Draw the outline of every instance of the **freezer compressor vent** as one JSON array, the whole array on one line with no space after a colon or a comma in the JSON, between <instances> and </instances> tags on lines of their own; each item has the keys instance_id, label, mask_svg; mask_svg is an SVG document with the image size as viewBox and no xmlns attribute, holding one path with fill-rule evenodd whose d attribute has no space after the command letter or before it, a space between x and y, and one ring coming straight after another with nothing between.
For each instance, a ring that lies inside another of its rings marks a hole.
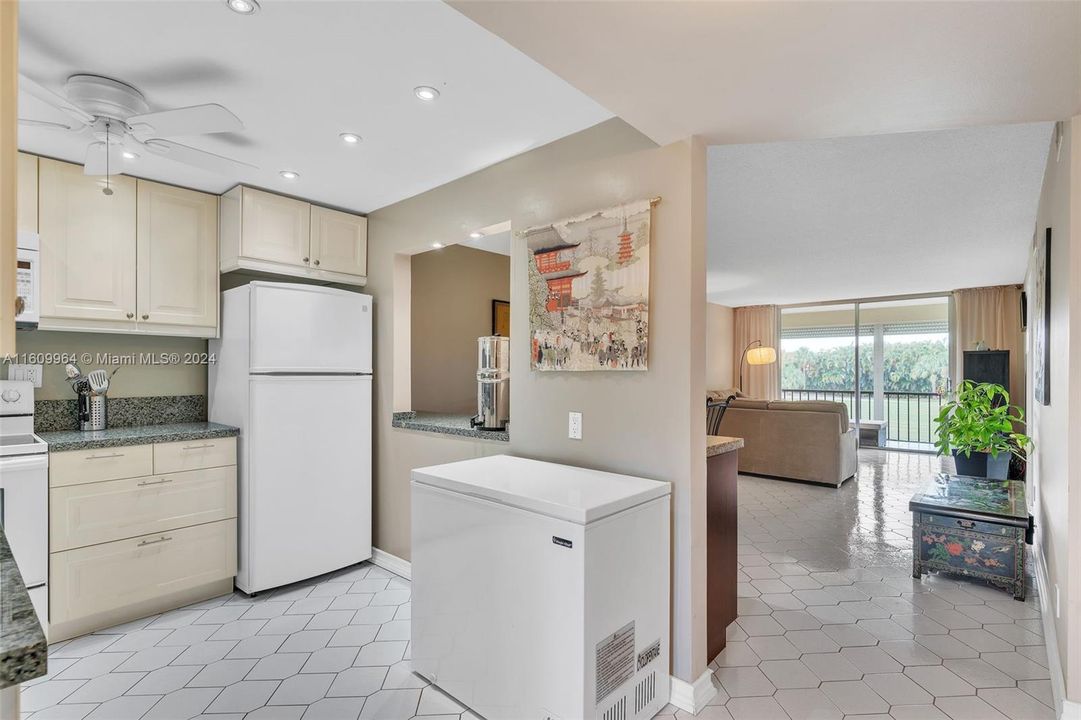
<instances>
[{"instance_id":1,"label":"freezer compressor vent","mask_svg":"<svg viewBox=\"0 0 1081 720\"><path fill-rule=\"evenodd\" d=\"M626 696L622 697L606 710L603 715L603 720L626 720Z\"/></svg>"},{"instance_id":2,"label":"freezer compressor vent","mask_svg":"<svg viewBox=\"0 0 1081 720\"><path fill-rule=\"evenodd\" d=\"M635 688L635 700L634 705L635 711L635 715L639 714L645 707L654 700L656 691L656 672L654 671L639 681Z\"/></svg>"}]
</instances>

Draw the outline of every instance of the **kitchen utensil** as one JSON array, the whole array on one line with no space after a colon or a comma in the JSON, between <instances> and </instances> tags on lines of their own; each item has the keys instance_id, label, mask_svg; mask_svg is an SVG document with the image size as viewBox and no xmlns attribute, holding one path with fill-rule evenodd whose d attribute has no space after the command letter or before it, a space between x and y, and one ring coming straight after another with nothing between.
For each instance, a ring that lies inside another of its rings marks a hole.
<instances>
[{"instance_id":1,"label":"kitchen utensil","mask_svg":"<svg viewBox=\"0 0 1081 720\"><path fill-rule=\"evenodd\" d=\"M90 388L95 394L104 395L108 390L110 383L109 377L104 369L100 369L92 371L88 374L87 378Z\"/></svg>"}]
</instances>

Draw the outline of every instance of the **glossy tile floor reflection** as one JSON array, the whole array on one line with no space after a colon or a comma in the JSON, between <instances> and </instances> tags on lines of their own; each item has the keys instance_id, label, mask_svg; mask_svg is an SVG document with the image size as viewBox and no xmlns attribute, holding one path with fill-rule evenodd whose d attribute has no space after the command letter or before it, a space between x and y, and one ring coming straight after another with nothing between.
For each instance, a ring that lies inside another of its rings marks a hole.
<instances>
[{"instance_id":1,"label":"glossy tile floor reflection","mask_svg":"<svg viewBox=\"0 0 1081 720\"><path fill-rule=\"evenodd\" d=\"M837 489L752 477L740 478L739 619L729 628L729 647L712 664L720 693L699 718L749 720L861 717L865 720L1039 720L1052 717L1050 685L1035 590L1023 604L1000 590L940 577L911 578L909 497L941 465L933 456L861 449L859 479ZM251 599L237 593L51 646L48 677L29 683L23 693L24 716L39 720L147 720L201 717L222 720L332 720L434 718L477 719L409 670L410 583L377 567L364 564ZM662 715L688 717L668 707Z\"/></svg>"},{"instance_id":2,"label":"glossy tile floor reflection","mask_svg":"<svg viewBox=\"0 0 1081 720\"><path fill-rule=\"evenodd\" d=\"M967 581L937 576L911 579L911 520L907 505L912 494L929 477L943 469L943 459L920 454L861 449L858 479L836 489L747 476L739 480L739 618L729 629L729 645L711 665L720 691L712 706L697 717L718 720L828 719L858 716L864 720L1039 720L1054 718L1038 601L1030 579L1026 602L1017 602L1006 592ZM665 709L680 719L691 716Z\"/></svg>"}]
</instances>

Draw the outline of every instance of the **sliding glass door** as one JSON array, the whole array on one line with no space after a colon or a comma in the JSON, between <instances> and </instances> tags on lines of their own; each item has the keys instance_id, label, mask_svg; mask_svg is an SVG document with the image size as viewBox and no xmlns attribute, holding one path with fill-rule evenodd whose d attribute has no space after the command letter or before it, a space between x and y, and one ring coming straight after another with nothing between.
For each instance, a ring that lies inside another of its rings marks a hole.
<instances>
[{"instance_id":1,"label":"sliding glass door","mask_svg":"<svg viewBox=\"0 0 1081 720\"><path fill-rule=\"evenodd\" d=\"M945 296L887 299L783 308L781 357L782 398L844 401L854 424L860 427L863 445L932 452L934 440L934 419L949 388L950 368L949 297Z\"/></svg>"}]
</instances>

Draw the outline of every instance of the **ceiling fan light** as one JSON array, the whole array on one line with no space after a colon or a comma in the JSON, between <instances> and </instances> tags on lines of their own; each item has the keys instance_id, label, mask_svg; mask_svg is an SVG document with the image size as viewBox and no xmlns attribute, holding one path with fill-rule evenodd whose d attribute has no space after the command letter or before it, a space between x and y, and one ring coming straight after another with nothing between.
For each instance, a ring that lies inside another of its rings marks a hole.
<instances>
[{"instance_id":1,"label":"ceiling fan light","mask_svg":"<svg viewBox=\"0 0 1081 720\"><path fill-rule=\"evenodd\" d=\"M244 15L251 15L258 11L261 8L256 0L226 0L227 6L236 13Z\"/></svg>"},{"instance_id":2,"label":"ceiling fan light","mask_svg":"<svg viewBox=\"0 0 1081 720\"><path fill-rule=\"evenodd\" d=\"M414 89L415 96L419 99L426 102L432 102L439 98L440 92L432 86L419 86Z\"/></svg>"},{"instance_id":3,"label":"ceiling fan light","mask_svg":"<svg viewBox=\"0 0 1081 720\"><path fill-rule=\"evenodd\" d=\"M137 153L130 151L126 150L122 152L122 158L129 160L135 160L139 158L139 156Z\"/></svg>"},{"instance_id":4,"label":"ceiling fan light","mask_svg":"<svg viewBox=\"0 0 1081 720\"><path fill-rule=\"evenodd\" d=\"M283 170L278 173L281 177L287 180L295 180L299 178L299 173L291 170Z\"/></svg>"}]
</instances>

